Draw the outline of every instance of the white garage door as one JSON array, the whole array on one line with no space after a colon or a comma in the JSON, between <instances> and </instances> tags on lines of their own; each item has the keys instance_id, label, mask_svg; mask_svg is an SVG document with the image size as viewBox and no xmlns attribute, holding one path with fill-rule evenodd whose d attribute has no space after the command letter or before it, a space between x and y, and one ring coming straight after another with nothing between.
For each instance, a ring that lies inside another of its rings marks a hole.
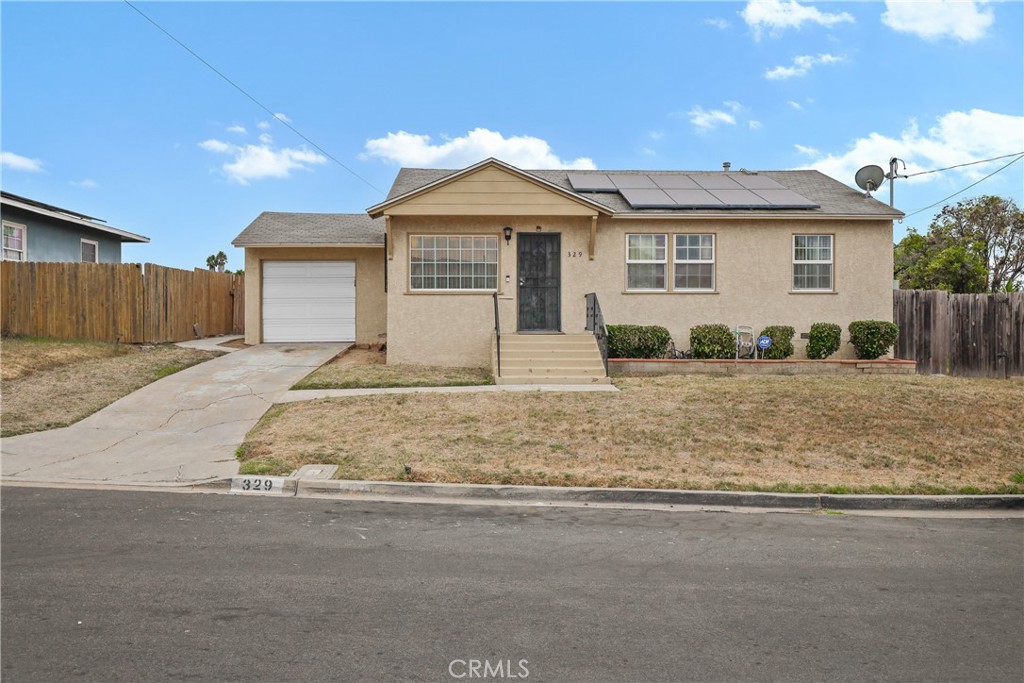
<instances>
[{"instance_id":1,"label":"white garage door","mask_svg":"<svg viewBox=\"0 0 1024 683\"><path fill-rule=\"evenodd\" d=\"M263 342L278 342L355 341L355 263L347 261L267 261L263 265Z\"/></svg>"}]
</instances>

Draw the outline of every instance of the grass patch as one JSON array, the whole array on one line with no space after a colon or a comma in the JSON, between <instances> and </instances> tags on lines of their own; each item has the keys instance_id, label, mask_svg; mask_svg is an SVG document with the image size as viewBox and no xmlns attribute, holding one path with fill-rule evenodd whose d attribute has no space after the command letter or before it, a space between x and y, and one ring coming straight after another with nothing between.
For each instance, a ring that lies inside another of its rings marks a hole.
<instances>
[{"instance_id":1,"label":"grass patch","mask_svg":"<svg viewBox=\"0 0 1024 683\"><path fill-rule=\"evenodd\" d=\"M620 394L507 393L381 396L321 400L277 406L247 435L246 459L273 456L293 469L308 463L337 464L339 479L766 491L775 492L913 494L1024 493L1024 452L1020 447L1019 425L1024 423L1023 382L924 376L744 376L691 376L616 379Z\"/></svg>"},{"instance_id":2,"label":"grass patch","mask_svg":"<svg viewBox=\"0 0 1024 683\"><path fill-rule=\"evenodd\" d=\"M272 457L258 457L244 462L239 468L239 474L246 475L287 475L294 471L292 467L286 463Z\"/></svg>"},{"instance_id":3,"label":"grass patch","mask_svg":"<svg viewBox=\"0 0 1024 683\"><path fill-rule=\"evenodd\" d=\"M364 349L352 349L318 369L294 385L292 389L340 389L454 386L471 386L494 384L488 368L458 368L406 365L387 365L385 353Z\"/></svg>"},{"instance_id":4,"label":"grass patch","mask_svg":"<svg viewBox=\"0 0 1024 683\"><path fill-rule=\"evenodd\" d=\"M3 373L0 379L0 436L7 437L70 425L149 383L222 354L178 347L174 345L142 346L20 337L4 337L0 343Z\"/></svg>"}]
</instances>

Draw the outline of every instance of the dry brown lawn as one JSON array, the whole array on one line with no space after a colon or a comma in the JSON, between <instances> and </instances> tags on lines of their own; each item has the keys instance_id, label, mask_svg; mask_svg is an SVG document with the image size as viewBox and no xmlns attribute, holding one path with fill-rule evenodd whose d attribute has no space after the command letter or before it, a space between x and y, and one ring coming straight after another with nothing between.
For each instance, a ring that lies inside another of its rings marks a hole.
<instances>
[{"instance_id":1,"label":"dry brown lawn","mask_svg":"<svg viewBox=\"0 0 1024 683\"><path fill-rule=\"evenodd\" d=\"M973 380L930 376L836 377L795 376L737 377L690 376L616 379L622 393L509 393L392 395L314 401L275 406L250 433L242 450L245 459L287 471L306 463L337 463L341 479L480 483L796 491L907 493L1024 493L1024 381Z\"/></svg>"},{"instance_id":2,"label":"dry brown lawn","mask_svg":"<svg viewBox=\"0 0 1024 683\"><path fill-rule=\"evenodd\" d=\"M0 436L9 436L66 426L78 421L156 379L220 355L216 353L186 349L172 345L141 347L98 342L6 337L0 343L0 397Z\"/></svg>"},{"instance_id":3,"label":"dry brown lawn","mask_svg":"<svg viewBox=\"0 0 1024 683\"><path fill-rule=\"evenodd\" d=\"M367 349L352 348L315 371L296 384L292 389L338 389L484 385L493 383L489 370L482 368L458 368L386 364L385 352Z\"/></svg>"}]
</instances>

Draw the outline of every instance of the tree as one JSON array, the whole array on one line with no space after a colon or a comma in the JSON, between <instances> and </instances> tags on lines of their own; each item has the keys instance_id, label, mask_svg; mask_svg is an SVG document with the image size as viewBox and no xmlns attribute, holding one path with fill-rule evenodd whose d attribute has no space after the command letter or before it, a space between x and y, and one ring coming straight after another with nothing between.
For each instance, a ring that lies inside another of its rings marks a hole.
<instances>
[{"instance_id":1,"label":"tree","mask_svg":"<svg viewBox=\"0 0 1024 683\"><path fill-rule=\"evenodd\" d=\"M926 235L921 235L912 230L894 249L894 275L904 289L942 289L956 293L970 293L1012 291L1020 288L1024 279L1024 213L1013 200L994 196L984 196L959 202L954 206L946 206L934 218Z\"/></svg>"},{"instance_id":2,"label":"tree","mask_svg":"<svg viewBox=\"0 0 1024 683\"><path fill-rule=\"evenodd\" d=\"M206 261L209 270L215 270L223 273L228 259L227 255L223 251L219 251L214 255L209 256Z\"/></svg>"}]
</instances>

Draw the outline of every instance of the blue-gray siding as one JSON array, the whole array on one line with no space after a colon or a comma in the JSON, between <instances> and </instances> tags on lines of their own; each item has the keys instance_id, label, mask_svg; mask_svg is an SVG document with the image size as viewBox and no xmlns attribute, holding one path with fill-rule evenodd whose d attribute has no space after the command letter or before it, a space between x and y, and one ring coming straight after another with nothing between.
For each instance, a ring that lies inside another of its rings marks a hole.
<instances>
[{"instance_id":1,"label":"blue-gray siding","mask_svg":"<svg viewBox=\"0 0 1024 683\"><path fill-rule=\"evenodd\" d=\"M16 207L4 206L2 215L3 220L26 227L26 260L40 262L81 262L81 240L84 238L98 243L98 261L105 263L121 263L121 244L120 239L103 232L92 230L84 226L79 227L20 210Z\"/></svg>"}]
</instances>

